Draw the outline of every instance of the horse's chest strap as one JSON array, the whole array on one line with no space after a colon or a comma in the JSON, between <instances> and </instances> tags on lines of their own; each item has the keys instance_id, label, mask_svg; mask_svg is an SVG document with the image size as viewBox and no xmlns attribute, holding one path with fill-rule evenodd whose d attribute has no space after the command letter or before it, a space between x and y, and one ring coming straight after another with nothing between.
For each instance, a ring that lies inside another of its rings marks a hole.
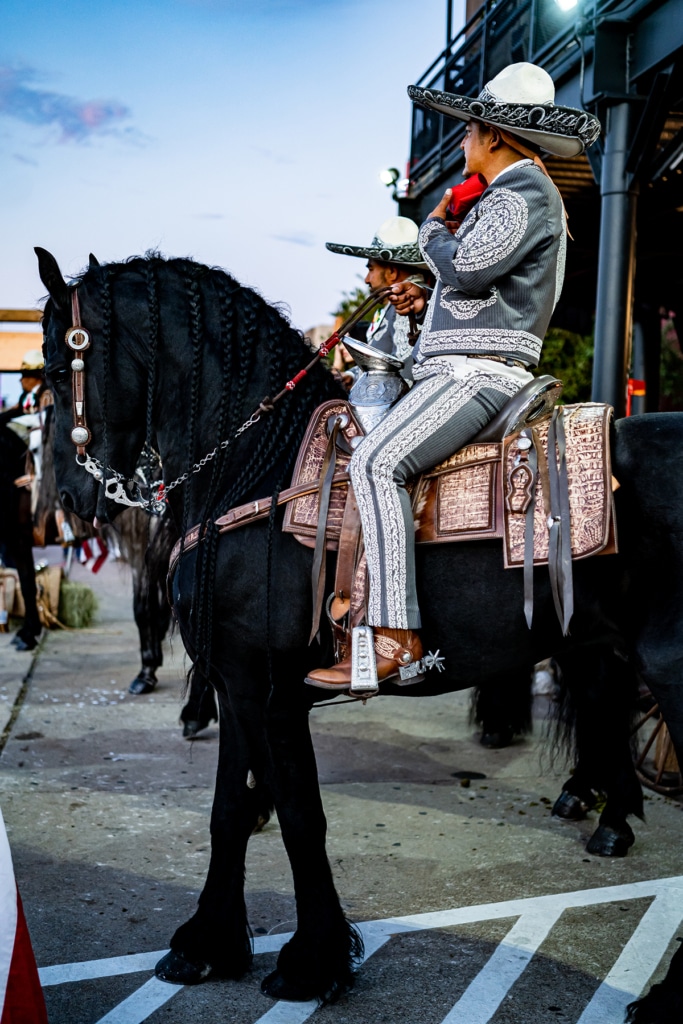
<instances>
[{"instance_id":1,"label":"horse's chest strap","mask_svg":"<svg viewBox=\"0 0 683 1024\"><path fill-rule=\"evenodd\" d=\"M270 513L272 505L272 497L268 496L231 509L224 515L214 521L221 534L267 517ZM167 587L169 591L174 573L181 554L193 549L198 545L201 533L205 530L200 524L191 528L175 545L171 554L167 579ZM276 505L280 506L299 497L318 492L319 484L318 479L308 483L302 484L282 490L278 496ZM342 472L334 475L331 482L332 487L348 484L349 478L348 473Z\"/></svg>"}]
</instances>

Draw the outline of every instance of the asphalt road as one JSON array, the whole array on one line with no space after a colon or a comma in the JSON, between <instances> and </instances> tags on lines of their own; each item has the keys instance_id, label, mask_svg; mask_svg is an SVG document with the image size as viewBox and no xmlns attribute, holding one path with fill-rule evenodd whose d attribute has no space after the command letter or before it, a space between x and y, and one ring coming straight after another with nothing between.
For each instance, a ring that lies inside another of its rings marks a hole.
<instances>
[{"instance_id":1,"label":"asphalt road","mask_svg":"<svg viewBox=\"0 0 683 1024\"><path fill-rule=\"evenodd\" d=\"M560 823L549 814L569 766L551 761L543 731L550 698L537 697L534 735L498 752L485 751L468 719L469 692L432 699L386 698L313 710L312 723L329 830L328 850L347 916L363 926L368 956L353 991L334 1006L317 1011L319 1021L447 1024L544 1024L549 1021L618 1024L632 995L662 974L683 930L682 802L647 792L645 822L634 821L637 840L626 859L591 858L583 848L596 823L595 813L579 825ZM184 665L179 639L165 642L166 658L155 693L135 698L126 692L139 667L129 571L123 563L107 563L96 577L76 565L72 576L92 586L100 600L99 620L90 631L48 633L36 657L15 652L0 634L0 731L10 725L0 760L0 802L52 1024L188 1024L214 1022L298 1024L316 1012L312 1004L279 1004L259 994L259 981L274 966L277 950L294 926L295 911L290 874L276 818L251 839L247 870L247 900L256 953L253 971L240 983L210 980L197 988L180 989L154 980L152 967L178 925L192 913L209 862L209 820L219 732L213 725L193 744L183 739L178 721ZM463 786L462 773L485 775Z\"/></svg>"}]
</instances>

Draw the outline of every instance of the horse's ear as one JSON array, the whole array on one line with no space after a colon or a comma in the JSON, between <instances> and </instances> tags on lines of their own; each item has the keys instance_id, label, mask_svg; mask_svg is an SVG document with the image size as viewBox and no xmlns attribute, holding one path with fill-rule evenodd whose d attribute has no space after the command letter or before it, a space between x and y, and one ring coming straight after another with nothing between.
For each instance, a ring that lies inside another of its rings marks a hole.
<instances>
[{"instance_id":1,"label":"horse's ear","mask_svg":"<svg viewBox=\"0 0 683 1024\"><path fill-rule=\"evenodd\" d=\"M93 253L89 253L89 268L92 269L99 268L100 264L96 257L95 257Z\"/></svg>"},{"instance_id":2,"label":"horse's ear","mask_svg":"<svg viewBox=\"0 0 683 1024\"><path fill-rule=\"evenodd\" d=\"M63 309L68 309L69 303L69 290L56 261L51 253L40 247L33 247L38 259L39 275L51 298L57 307Z\"/></svg>"}]
</instances>

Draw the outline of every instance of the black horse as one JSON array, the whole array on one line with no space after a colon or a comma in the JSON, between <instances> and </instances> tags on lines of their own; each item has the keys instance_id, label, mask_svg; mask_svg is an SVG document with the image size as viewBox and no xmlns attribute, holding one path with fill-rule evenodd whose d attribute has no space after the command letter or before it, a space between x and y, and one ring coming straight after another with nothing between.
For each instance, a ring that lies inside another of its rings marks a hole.
<instances>
[{"instance_id":1,"label":"black horse","mask_svg":"<svg viewBox=\"0 0 683 1024\"><path fill-rule=\"evenodd\" d=\"M251 951L244 899L245 851L265 788L272 793L293 874L297 906L297 928L262 987L266 994L283 999L333 998L350 985L361 951L360 937L341 911L325 849L326 827L308 721L309 708L320 696L302 682L308 670L333 658L328 634L309 646L311 552L281 530L281 509L273 502L269 519L220 537L212 521L232 506L276 494L288 483L297 448L315 406L345 393L321 364L275 406L268 399L311 358L302 338L276 308L223 272L191 262L153 257L89 268L76 284L84 326L92 341L84 356L90 468L130 479L146 438L153 429L164 466L168 503L181 535L194 524L206 524L201 544L182 553L173 580L174 605L183 639L193 663L217 685L220 711L220 754L212 820L212 854L207 880L194 916L172 936L170 953L157 965L157 976L173 982L196 983L212 972L238 978L250 965ZM683 685L679 677L683 648L683 415L631 417L617 422L612 443L621 554L577 562L574 573L575 607L570 636L563 637L555 615L547 571L536 571L534 628L524 623L521 573L503 570L500 546L494 542L418 547L419 594L425 647L445 654L447 671L413 687L382 686L385 693L418 696L501 682L512 672L528 672L545 657L566 655L574 685L586 685L575 665L598 659L608 676L618 680L621 665L635 665L661 706L680 758L683 754ZM63 339L72 321L72 294L51 254L38 249L40 275L50 294L44 317L46 367L58 414L55 461L62 502L87 520L112 518L117 512L100 481L76 461L72 438L72 356ZM600 736L612 727L609 715Z\"/></svg>"},{"instance_id":2,"label":"black horse","mask_svg":"<svg viewBox=\"0 0 683 1024\"><path fill-rule=\"evenodd\" d=\"M25 619L11 642L19 651L30 651L36 648L42 629L38 610L33 551L33 523L30 492L24 487L17 487L13 481L25 474L27 445L6 423L0 423L0 553L7 564L17 569L25 608Z\"/></svg>"}]
</instances>

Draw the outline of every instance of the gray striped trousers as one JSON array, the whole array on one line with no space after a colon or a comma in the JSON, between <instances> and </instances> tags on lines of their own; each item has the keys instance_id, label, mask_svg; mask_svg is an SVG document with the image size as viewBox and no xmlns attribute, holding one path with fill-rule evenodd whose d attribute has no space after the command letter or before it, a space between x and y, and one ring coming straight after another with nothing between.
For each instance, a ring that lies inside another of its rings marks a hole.
<instances>
[{"instance_id":1,"label":"gray striped trousers","mask_svg":"<svg viewBox=\"0 0 683 1024\"><path fill-rule=\"evenodd\" d=\"M520 388L520 382L508 376L474 370L458 377L438 369L434 374L419 380L355 449L349 468L362 523L369 578L368 625L401 629L416 629L421 625L415 584L414 525L410 497L406 489L407 480L450 456L476 435Z\"/></svg>"}]
</instances>

